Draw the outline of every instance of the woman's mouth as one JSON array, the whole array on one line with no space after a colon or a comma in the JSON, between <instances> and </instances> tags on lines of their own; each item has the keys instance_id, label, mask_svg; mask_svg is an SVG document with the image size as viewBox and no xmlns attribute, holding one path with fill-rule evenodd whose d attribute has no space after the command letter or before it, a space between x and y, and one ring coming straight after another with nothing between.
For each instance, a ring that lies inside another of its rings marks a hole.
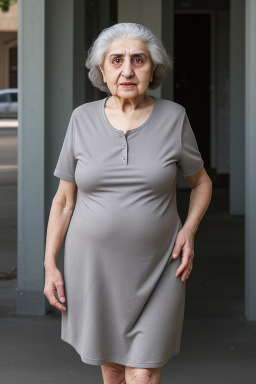
<instances>
[{"instance_id":1,"label":"woman's mouth","mask_svg":"<svg viewBox=\"0 0 256 384\"><path fill-rule=\"evenodd\" d=\"M135 87L137 85L133 83L124 82L124 83L119 84L123 87L121 88L130 89L131 89Z\"/></svg>"}]
</instances>

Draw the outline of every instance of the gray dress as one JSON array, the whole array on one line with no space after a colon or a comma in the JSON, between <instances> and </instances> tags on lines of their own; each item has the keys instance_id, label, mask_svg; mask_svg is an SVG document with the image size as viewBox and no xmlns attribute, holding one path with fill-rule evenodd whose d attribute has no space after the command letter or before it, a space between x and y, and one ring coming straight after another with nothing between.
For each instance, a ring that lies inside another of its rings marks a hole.
<instances>
[{"instance_id":1,"label":"gray dress","mask_svg":"<svg viewBox=\"0 0 256 384\"><path fill-rule=\"evenodd\" d=\"M104 106L107 98L83 104L75 108L71 116L57 164L53 174L62 179L76 183L78 188L76 203L66 235L64 249L64 283L68 312L62 312L61 339L72 345L86 364L99 365L113 362L133 367L150 368L163 366L174 355L179 353L184 313L185 285L175 273L181 261L181 255L176 259L170 258L176 236L182 226L176 207L176 175L178 166L184 175L193 175L202 168L203 162L184 107L175 102L154 97L154 107L148 119L142 124L126 133L112 126L106 117Z\"/></svg>"}]
</instances>

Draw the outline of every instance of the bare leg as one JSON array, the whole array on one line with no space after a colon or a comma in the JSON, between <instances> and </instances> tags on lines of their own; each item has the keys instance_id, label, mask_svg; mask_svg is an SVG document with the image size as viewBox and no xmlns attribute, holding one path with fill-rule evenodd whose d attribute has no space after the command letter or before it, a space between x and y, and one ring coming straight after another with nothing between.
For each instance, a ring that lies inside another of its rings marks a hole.
<instances>
[{"instance_id":1,"label":"bare leg","mask_svg":"<svg viewBox=\"0 0 256 384\"><path fill-rule=\"evenodd\" d=\"M152 368L141 368L127 367L126 365L125 370L125 383L128 384L160 384L161 368L162 367Z\"/></svg>"},{"instance_id":2,"label":"bare leg","mask_svg":"<svg viewBox=\"0 0 256 384\"><path fill-rule=\"evenodd\" d=\"M114 363L111 363L113 362L102 365L101 364L101 368L103 379L104 384L126 384L125 379L125 366L120 364Z\"/></svg>"}]
</instances>

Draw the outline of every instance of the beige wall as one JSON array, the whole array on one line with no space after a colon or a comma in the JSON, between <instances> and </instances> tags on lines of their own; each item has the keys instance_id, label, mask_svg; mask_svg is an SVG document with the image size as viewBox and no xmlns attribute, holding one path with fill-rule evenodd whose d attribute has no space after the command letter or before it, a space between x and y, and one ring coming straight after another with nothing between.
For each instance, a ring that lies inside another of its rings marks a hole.
<instances>
[{"instance_id":1,"label":"beige wall","mask_svg":"<svg viewBox=\"0 0 256 384\"><path fill-rule=\"evenodd\" d=\"M17 3L10 7L9 12L2 12L0 9L0 89L9 88L9 49L16 46L17 48L17 40L18 18L18 7Z\"/></svg>"},{"instance_id":2,"label":"beige wall","mask_svg":"<svg viewBox=\"0 0 256 384\"><path fill-rule=\"evenodd\" d=\"M2 10L0 10L0 32L12 32L16 31L17 33L18 25L18 3L11 5L8 12L2 12Z\"/></svg>"}]
</instances>

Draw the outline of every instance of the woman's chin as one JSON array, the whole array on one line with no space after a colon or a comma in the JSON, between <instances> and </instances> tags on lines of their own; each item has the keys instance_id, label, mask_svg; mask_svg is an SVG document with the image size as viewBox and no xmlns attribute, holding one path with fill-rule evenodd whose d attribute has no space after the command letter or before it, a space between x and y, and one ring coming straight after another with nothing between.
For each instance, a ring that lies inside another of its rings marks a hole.
<instances>
[{"instance_id":1,"label":"woman's chin","mask_svg":"<svg viewBox=\"0 0 256 384\"><path fill-rule=\"evenodd\" d=\"M119 89L115 92L111 92L112 96L114 96L122 98L134 98L142 96L146 94L146 89L144 92L140 91L139 93L137 89L136 91L136 86L135 88L127 89L121 88L123 89Z\"/></svg>"}]
</instances>

